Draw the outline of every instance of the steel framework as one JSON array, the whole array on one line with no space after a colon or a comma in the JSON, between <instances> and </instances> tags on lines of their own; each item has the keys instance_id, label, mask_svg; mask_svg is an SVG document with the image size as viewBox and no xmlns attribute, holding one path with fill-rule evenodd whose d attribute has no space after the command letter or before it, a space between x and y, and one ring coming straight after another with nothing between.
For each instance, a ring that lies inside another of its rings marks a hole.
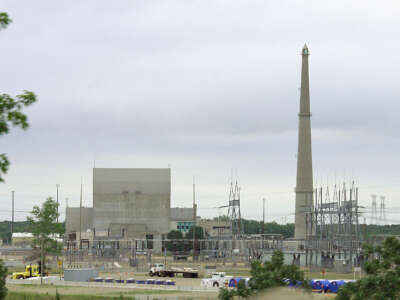
<instances>
[{"instance_id":1,"label":"steel framework","mask_svg":"<svg viewBox=\"0 0 400 300\"><path fill-rule=\"evenodd\" d=\"M308 211L306 216L307 228L312 228L311 233L308 229L305 243L306 261L306 265L316 264L325 267L332 267L335 260L339 259L350 265L360 265L360 260L361 244L363 240L359 222L360 211L360 207L358 203L358 189L353 181L348 190L345 183L340 187L335 184L332 195L328 187L324 190L322 187L314 190L314 207Z\"/></svg>"},{"instance_id":2,"label":"steel framework","mask_svg":"<svg viewBox=\"0 0 400 300\"><path fill-rule=\"evenodd\" d=\"M241 221L240 200L240 188L238 184L237 179L234 185L232 181L231 183L229 196L228 215L229 218L231 223L232 237L235 238L239 238L243 233Z\"/></svg>"}]
</instances>

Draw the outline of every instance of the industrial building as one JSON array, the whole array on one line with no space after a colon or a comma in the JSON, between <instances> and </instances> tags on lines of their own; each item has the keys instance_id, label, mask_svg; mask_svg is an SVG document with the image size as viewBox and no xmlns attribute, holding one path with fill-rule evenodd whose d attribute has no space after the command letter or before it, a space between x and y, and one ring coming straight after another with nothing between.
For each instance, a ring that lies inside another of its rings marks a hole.
<instances>
[{"instance_id":1,"label":"industrial building","mask_svg":"<svg viewBox=\"0 0 400 300\"><path fill-rule=\"evenodd\" d=\"M171 218L170 226L170 230L177 230L183 233L188 233L193 225L194 220L196 220L196 213L195 209L183 207L184 208L178 207L173 207L175 208L171 208L170 214Z\"/></svg>"},{"instance_id":2,"label":"industrial building","mask_svg":"<svg viewBox=\"0 0 400 300\"><path fill-rule=\"evenodd\" d=\"M198 225L202 227L206 236L210 238L216 239L216 238L220 239L224 239L231 238L232 234L231 223L231 221L223 220L217 220L201 219L198 223Z\"/></svg>"},{"instance_id":3,"label":"industrial building","mask_svg":"<svg viewBox=\"0 0 400 300\"><path fill-rule=\"evenodd\" d=\"M65 232L68 233L79 232L81 227L82 232L86 232L88 230L93 230L93 207L82 207L81 209L78 207L67 207L66 210L65 228Z\"/></svg>"},{"instance_id":4,"label":"industrial building","mask_svg":"<svg viewBox=\"0 0 400 300\"><path fill-rule=\"evenodd\" d=\"M171 213L170 203L171 195L171 174L169 168L157 169L117 168L93 168L93 207L66 207L66 235L68 240L80 239L78 232L82 232L81 238L92 237L89 239L102 238L109 238L142 239L147 238L160 240L170 231Z\"/></svg>"},{"instance_id":5,"label":"industrial building","mask_svg":"<svg viewBox=\"0 0 400 300\"><path fill-rule=\"evenodd\" d=\"M149 234L161 237L162 234L168 233L170 225L171 174L170 168L160 169L109 168L93 168L93 203L94 215L93 226L96 231L96 235L120 235L135 238L143 238Z\"/></svg>"},{"instance_id":6,"label":"industrial building","mask_svg":"<svg viewBox=\"0 0 400 300\"><path fill-rule=\"evenodd\" d=\"M348 267L361 265L360 249L363 239L359 223L360 207L358 203L358 189L353 183L349 186L334 186L332 198L329 192L323 193L321 189L314 189L313 176L309 75L309 48L305 45L301 51L301 86L300 93L296 187L295 192L295 231L294 238L284 240L281 234L269 234L245 235L240 208L241 202L240 187L237 181L232 181L229 196L228 203L217 208L227 208L228 213L227 218L222 219L203 220L197 217L197 208L194 202L192 208L171 207L171 169L93 169L93 208L67 208L66 233L76 233L81 228L82 232L78 238L93 241L93 257L102 258L106 252L128 256L133 256L135 260L149 249L156 253L167 248L165 241L167 232L177 230L185 234L195 225L200 226L204 229L204 239L194 239L189 243L193 248L193 260L197 257L205 260L230 258L233 262L238 256L257 259L268 258L277 249L283 249L286 261L301 265L342 269L344 265Z\"/></svg>"}]
</instances>

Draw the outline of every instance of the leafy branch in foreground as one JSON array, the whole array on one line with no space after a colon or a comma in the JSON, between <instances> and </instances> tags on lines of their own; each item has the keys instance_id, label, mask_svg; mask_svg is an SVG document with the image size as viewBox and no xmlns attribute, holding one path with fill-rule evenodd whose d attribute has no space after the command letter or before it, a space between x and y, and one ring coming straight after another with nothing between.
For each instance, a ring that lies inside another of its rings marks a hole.
<instances>
[{"instance_id":1,"label":"leafy branch in foreground","mask_svg":"<svg viewBox=\"0 0 400 300\"><path fill-rule=\"evenodd\" d=\"M375 247L367 244L363 246L364 256L368 258L368 260L364 266L364 271L366 272L367 276L355 282L349 283L339 289L336 299L339 300L370 300L387 299L389 300L400 299L400 242L398 238L394 237L388 237L382 244Z\"/></svg>"},{"instance_id":2,"label":"leafy branch in foreground","mask_svg":"<svg viewBox=\"0 0 400 300\"><path fill-rule=\"evenodd\" d=\"M19 127L25 130L29 127L28 120L27 116L22 112L23 108L27 107L36 102L36 97L34 93L29 91L25 90L22 94L18 95L14 98L7 94L0 94L0 136L8 134L11 126ZM0 182L5 181L1 174L5 174L8 170L10 163L9 159L5 153L0 154Z\"/></svg>"},{"instance_id":3,"label":"leafy branch in foreground","mask_svg":"<svg viewBox=\"0 0 400 300\"><path fill-rule=\"evenodd\" d=\"M12 21L9 17L7 13L5 12L0 12L0 30L3 29L5 29Z\"/></svg>"}]
</instances>

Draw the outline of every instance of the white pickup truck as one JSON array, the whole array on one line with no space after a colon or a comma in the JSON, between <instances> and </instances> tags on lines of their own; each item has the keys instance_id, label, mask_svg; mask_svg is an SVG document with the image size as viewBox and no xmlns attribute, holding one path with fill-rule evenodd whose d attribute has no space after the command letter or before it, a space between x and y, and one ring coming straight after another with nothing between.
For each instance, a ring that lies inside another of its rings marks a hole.
<instances>
[{"instance_id":1,"label":"white pickup truck","mask_svg":"<svg viewBox=\"0 0 400 300\"><path fill-rule=\"evenodd\" d=\"M201 284L201 286L208 287L226 287L229 285L229 281L234 277L232 276L226 276L226 273L224 272L216 272L211 274L211 278L208 278L202 279Z\"/></svg>"}]
</instances>

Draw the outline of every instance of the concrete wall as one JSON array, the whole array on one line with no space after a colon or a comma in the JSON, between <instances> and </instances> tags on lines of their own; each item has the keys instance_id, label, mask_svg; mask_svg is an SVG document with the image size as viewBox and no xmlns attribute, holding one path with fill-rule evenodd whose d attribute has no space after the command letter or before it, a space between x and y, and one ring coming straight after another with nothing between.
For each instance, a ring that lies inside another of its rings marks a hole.
<instances>
[{"instance_id":1,"label":"concrete wall","mask_svg":"<svg viewBox=\"0 0 400 300\"><path fill-rule=\"evenodd\" d=\"M79 232L80 220L80 208L78 207L67 207L66 210L66 232L67 234L73 232ZM84 232L88 229L93 229L93 219L94 213L93 208L89 207L82 207L82 232Z\"/></svg>"},{"instance_id":2,"label":"concrete wall","mask_svg":"<svg viewBox=\"0 0 400 300\"><path fill-rule=\"evenodd\" d=\"M170 227L170 200L171 180L170 169L139 169L119 168L115 169L111 168L93 168L93 195L94 217L94 226L98 232L110 228L117 233L125 227L125 235L132 237L142 237L144 233L157 235L167 233Z\"/></svg>"},{"instance_id":3,"label":"concrete wall","mask_svg":"<svg viewBox=\"0 0 400 300\"><path fill-rule=\"evenodd\" d=\"M231 225L229 221L224 221L212 220L202 219L199 221L197 221L197 225L202 227L207 235L211 237L222 237L231 236Z\"/></svg>"},{"instance_id":4,"label":"concrete wall","mask_svg":"<svg viewBox=\"0 0 400 300\"><path fill-rule=\"evenodd\" d=\"M171 209L171 220L174 221L193 221L193 210L192 206L191 208L182 207L184 208L177 207L174 207L172 208Z\"/></svg>"},{"instance_id":5,"label":"concrete wall","mask_svg":"<svg viewBox=\"0 0 400 300\"><path fill-rule=\"evenodd\" d=\"M67 281L75 281L86 282L97 277L98 277L98 272L96 269L92 268L82 268L80 269L64 269L64 280Z\"/></svg>"}]
</instances>

